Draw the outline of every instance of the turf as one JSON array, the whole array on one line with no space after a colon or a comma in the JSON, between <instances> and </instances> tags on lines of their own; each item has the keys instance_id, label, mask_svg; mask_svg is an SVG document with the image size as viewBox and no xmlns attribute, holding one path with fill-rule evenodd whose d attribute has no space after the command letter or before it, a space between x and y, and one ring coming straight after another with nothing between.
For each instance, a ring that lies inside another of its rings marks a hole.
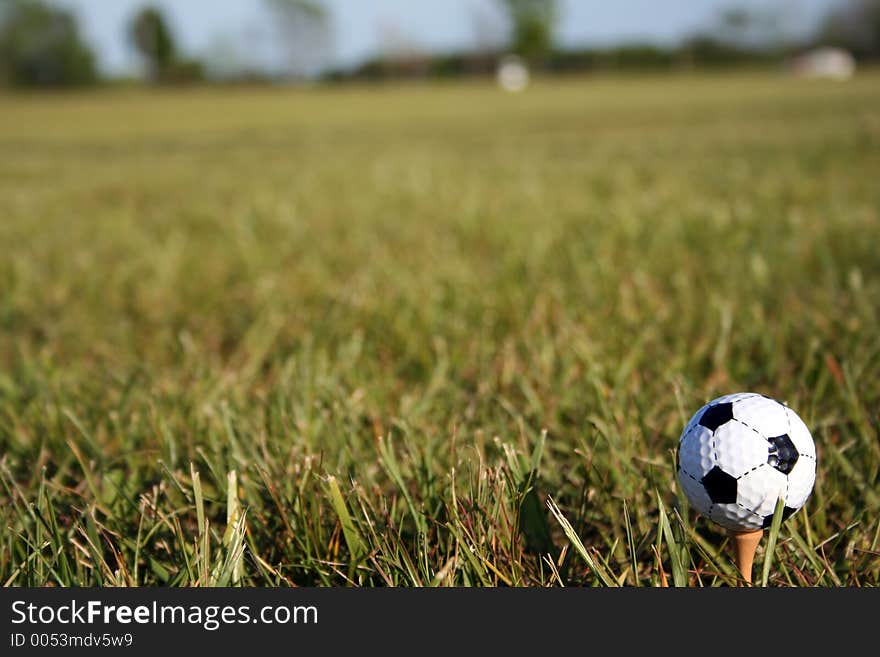
<instances>
[{"instance_id":1,"label":"turf","mask_svg":"<svg viewBox=\"0 0 880 657\"><path fill-rule=\"evenodd\" d=\"M674 449L685 420L708 399L730 391L756 390L788 402L813 430L819 457L819 479L808 505L770 537L774 553L758 552L755 580L773 586L880 585L880 257L880 76L870 71L845 84L795 81L776 74L546 80L516 97L481 84L321 89L246 89L4 96L0 107L0 585L314 585L715 586L736 584L725 535L688 509L675 484Z\"/></svg>"}]
</instances>

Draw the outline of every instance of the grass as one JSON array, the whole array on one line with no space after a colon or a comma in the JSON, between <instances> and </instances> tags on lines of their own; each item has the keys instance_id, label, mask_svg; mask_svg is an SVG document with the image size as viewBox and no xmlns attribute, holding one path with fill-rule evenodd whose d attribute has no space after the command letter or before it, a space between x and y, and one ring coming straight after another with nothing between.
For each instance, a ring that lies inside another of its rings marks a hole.
<instances>
[{"instance_id":1,"label":"grass","mask_svg":"<svg viewBox=\"0 0 880 657\"><path fill-rule=\"evenodd\" d=\"M759 552L754 578L771 586L880 585L880 259L880 77L870 71L845 84L805 82L758 74L546 81L517 97L480 85L281 90L128 92L0 97L0 583L7 585L484 586L716 586L736 583L725 535L688 510L675 485L674 450L686 418L708 399L728 391L757 390L788 402L812 428L819 455L819 478L809 504L779 530L772 556Z\"/></svg>"}]
</instances>

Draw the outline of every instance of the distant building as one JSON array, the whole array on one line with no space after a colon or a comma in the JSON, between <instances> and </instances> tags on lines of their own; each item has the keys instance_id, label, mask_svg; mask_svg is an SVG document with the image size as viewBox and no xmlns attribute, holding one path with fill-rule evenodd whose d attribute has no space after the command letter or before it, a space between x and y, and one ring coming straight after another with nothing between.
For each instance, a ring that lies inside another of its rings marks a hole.
<instances>
[{"instance_id":1,"label":"distant building","mask_svg":"<svg viewBox=\"0 0 880 657\"><path fill-rule=\"evenodd\" d=\"M523 59L515 55L509 55L502 58L497 69L496 76L498 85L505 91L514 93L524 91L529 84L530 78L529 70Z\"/></svg>"},{"instance_id":2,"label":"distant building","mask_svg":"<svg viewBox=\"0 0 880 657\"><path fill-rule=\"evenodd\" d=\"M843 49L828 47L823 47L812 50L794 58L792 62L792 71L795 76L804 78L817 79L847 80L854 75L856 67L855 59L850 53Z\"/></svg>"}]
</instances>

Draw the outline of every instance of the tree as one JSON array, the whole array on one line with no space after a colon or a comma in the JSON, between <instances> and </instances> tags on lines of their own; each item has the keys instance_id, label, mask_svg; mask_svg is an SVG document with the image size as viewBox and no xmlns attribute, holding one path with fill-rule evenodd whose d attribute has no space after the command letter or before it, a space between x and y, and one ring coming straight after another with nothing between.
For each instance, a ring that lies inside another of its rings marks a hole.
<instances>
[{"instance_id":1,"label":"tree","mask_svg":"<svg viewBox=\"0 0 880 657\"><path fill-rule=\"evenodd\" d=\"M287 60L286 73L292 77L299 78L312 76L316 74L329 63L332 46L332 39L330 13L320 0L263 0L275 19L275 25Z\"/></svg>"},{"instance_id":2,"label":"tree","mask_svg":"<svg viewBox=\"0 0 880 657\"><path fill-rule=\"evenodd\" d=\"M819 34L819 40L827 44L846 48L859 58L880 58L880 0L851 0L830 13L826 19Z\"/></svg>"},{"instance_id":3,"label":"tree","mask_svg":"<svg viewBox=\"0 0 880 657\"><path fill-rule=\"evenodd\" d=\"M513 52L533 62L547 57L553 49L555 27L558 16L558 4L556 0L499 0L511 23L511 48Z\"/></svg>"},{"instance_id":4,"label":"tree","mask_svg":"<svg viewBox=\"0 0 880 657\"><path fill-rule=\"evenodd\" d=\"M719 15L717 27L713 36L723 44L736 49L752 51L758 50L767 52L782 49L793 35L787 33L783 11L771 7L753 9L746 6L733 5L722 10Z\"/></svg>"},{"instance_id":5,"label":"tree","mask_svg":"<svg viewBox=\"0 0 880 657\"><path fill-rule=\"evenodd\" d=\"M203 80L205 75L203 63L195 59L179 57L177 47L172 30L161 11L157 7L147 6L140 10L131 21L129 28L129 36L132 44L142 57L146 65L148 78L154 83L190 83Z\"/></svg>"},{"instance_id":6,"label":"tree","mask_svg":"<svg viewBox=\"0 0 880 657\"><path fill-rule=\"evenodd\" d=\"M132 44L146 63L149 78L155 82L161 81L173 67L176 60L176 46L173 35L160 9L149 6L140 10L131 21L129 34Z\"/></svg>"},{"instance_id":7,"label":"tree","mask_svg":"<svg viewBox=\"0 0 880 657\"><path fill-rule=\"evenodd\" d=\"M27 87L51 86L66 87L94 83L97 79L94 54L81 37L75 16L67 11L51 7L39 0L6 0L0 9L0 80L14 86Z\"/></svg>"},{"instance_id":8,"label":"tree","mask_svg":"<svg viewBox=\"0 0 880 657\"><path fill-rule=\"evenodd\" d=\"M755 21L753 14L747 9L743 7L731 7L722 11L720 17L720 35L725 41L739 45L745 44L749 39L750 31Z\"/></svg>"}]
</instances>

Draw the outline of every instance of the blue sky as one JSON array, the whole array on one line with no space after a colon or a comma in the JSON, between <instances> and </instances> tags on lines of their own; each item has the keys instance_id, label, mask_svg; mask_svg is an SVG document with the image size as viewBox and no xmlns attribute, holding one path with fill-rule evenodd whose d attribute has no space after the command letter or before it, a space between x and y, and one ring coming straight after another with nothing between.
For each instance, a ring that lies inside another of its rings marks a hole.
<instances>
[{"instance_id":1,"label":"blue sky","mask_svg":"<svg viewBox=\"0 0 880 657\"><path fill-rule=\"evenodd\" d=\"M391 34L425 50L445 50L466 47L474 43L478 34L497 35L501 29L495 0L325 0L333 16L332 62L338 65L349 65L380 51ZM639 38L668 43L711 22L721 9L734 5L761 8L771 7L781 12L790 31L805 32L836 3L832 0L561 0L562 12L558 33L563 44L603 44ZM281 56L261 0L151 0L166 11L184 51L194 55L223 52L256 63L272 65ZM103 70L113 73L137 71L137 62L125 40L125 27L129 17L147 0L57 0L57 4L73 8L80 17L86 34L97 49Z\"/></svg>"}]
</instances>

